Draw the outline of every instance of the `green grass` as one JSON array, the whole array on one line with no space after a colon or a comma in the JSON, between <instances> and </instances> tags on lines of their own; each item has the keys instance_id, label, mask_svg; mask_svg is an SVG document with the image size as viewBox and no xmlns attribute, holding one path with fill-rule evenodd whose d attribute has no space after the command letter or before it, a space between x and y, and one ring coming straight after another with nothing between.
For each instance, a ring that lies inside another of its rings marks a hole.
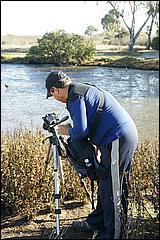
<instances>
[{"instance_id":1,"label":"green grass","mask_svg":"<svg viewBox=\"0 0 160 240\"><path fill-rule=\"evenodd\" d=\"M26 53L16 52L4 52L0 55L6 59L11 59L9 60L16 58L24 58L26 55Z\"/></svg>"}]
</instances>

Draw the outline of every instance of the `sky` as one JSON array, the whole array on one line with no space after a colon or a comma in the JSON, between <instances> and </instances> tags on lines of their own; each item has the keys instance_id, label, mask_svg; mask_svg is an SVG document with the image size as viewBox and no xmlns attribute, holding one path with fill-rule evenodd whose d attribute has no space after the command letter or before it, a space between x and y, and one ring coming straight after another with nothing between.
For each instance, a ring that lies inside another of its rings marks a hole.
<instances>
[{"instance_id":1,"label":"sky","mask_svg":"<svg viewBox=\"0 0 160 240\"><path fill-rule=\"evenodd\" d=\"M98 30L98 33L103 32L103 28L101 22L101 20L107 13L111 8L103 1L99 1L98 6L96 1L1 1L1 35L13 34L14 35L43 35L48 32L59 30L64 30L68 33L74 33L78 34L83 35L88 26L91 25L95 26ZM142 11L138 18L137 27L143 22L140 21L144 21L145 17ZM129 21L129 19L126 20Z\"/></svg>"},{"instance_id":2,"label":"sky","mask_svg":"<svg viewBox=\"0 0 160 240\"><path fill-rule=\"evenodd\" d=\"M100 30L98 32L102 32L101 18L107 13L106 4L102 3L97 6L96 1L34 1L1 1L1 35L11 34L18 35L42 35L48 32L57 30L62 29L69 33L84 34L85 30L89 25L93 25Z\"/></svg>"}]
</instances>

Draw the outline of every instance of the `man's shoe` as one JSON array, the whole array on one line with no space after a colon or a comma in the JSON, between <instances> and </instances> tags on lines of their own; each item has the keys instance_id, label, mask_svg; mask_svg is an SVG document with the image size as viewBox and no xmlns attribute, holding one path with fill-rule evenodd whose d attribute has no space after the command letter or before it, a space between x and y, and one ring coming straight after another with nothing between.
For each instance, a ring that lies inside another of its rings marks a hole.
<instances>
[{"instance_id":1,"label":"man's shoe","mask_svg":"<svg viewBox=\"0 0 160 240\"><path fill-rule=\"evenodd\" d=\"M96 231L93 232L92 240L93 239L100 239L101 232L96 230Z\"/></svg>"},{"instance_id":2,"label":"man's shoe","mask_svg":"<svg viewBox=\"0 0 160 240\"><path fill-rule=\"evenodd\" d=\"M72 223L72 227L78 231L80 231L83 232L81 231L86 232L94 232L94 230L92 226L87 223L87 221L75 221Z\"/></svg>"}]
</instances>

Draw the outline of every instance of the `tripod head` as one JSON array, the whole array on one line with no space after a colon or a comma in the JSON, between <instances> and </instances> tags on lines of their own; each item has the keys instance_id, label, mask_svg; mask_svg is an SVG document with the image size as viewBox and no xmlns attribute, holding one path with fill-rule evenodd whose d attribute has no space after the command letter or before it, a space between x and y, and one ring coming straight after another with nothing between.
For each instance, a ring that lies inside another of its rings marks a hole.
<instances>
[{"instance_id":1,"label":"tripod head","mask_svg":"<svg viewBox=\"0 0 160 240\"><path fill-rule=\"evenodd\" d=\"M47 137L42 141L44 143L48 138L50 142L50 146L52 144L57 146L58 152L61 157L66 157L66 152L65 147L63 142L63 138L61 136L57 136L57 134L55 130L55 126L56 126L61 123L65 121L70 117L68 116L66 116L59 120L58 116L54 113L49 113L42 117L42 118L44 122L43 124L43 128L44 130L48 130L48 132L52 133L52 135ZM48 157L47 158L48 160Z\"/></svg>"},{"instance_id":2,"label":"tripod head","mask_svg":"<svg viewBox=\"0 0 160 240\"><path fill-rule=\"evenodd\" d=\"M55 132L54 127L59 124L65 121L70 117L68 116L63 117L60 121L58 117L55 113L49 113L47 114L43 117L42 118L44 122L43 124L43 128L44 130L48 130L49 132L53 133Z\"/></svg>"}]
</instances>

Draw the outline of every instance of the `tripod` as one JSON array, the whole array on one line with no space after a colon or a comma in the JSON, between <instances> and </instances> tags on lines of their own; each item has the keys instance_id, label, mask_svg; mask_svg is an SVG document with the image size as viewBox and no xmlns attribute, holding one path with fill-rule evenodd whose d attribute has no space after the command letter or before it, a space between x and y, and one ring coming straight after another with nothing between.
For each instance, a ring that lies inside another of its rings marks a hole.
<instances>
[{"instance_id":1,"label":"tripod","mask_svg":"<svg viewBox=\"0 0 160 240\"><path fill-rule=\"evenodd\" d=\"M55 200L56 206L55 210L56 218L56 237L58 237L60 233L60 218L61 210L59 207L59 202L60 196L59 192L58 175L60 169L60 174L63 184L64 182L62 167L61 162L59 156L62 156L62 151L60 146L60 142L55 130L55 126L67 120L68 118L68 116L62 118L61 120L55 119L55 116L52 116L53 118L51 122L50 123L46 117L41 118L45 121L44 122L43 128L46 130L47 130L53 134L43 140L43 144L48 138L50 143L47 156L46 164L48 163L50 158L51 158L52 152L51 154L52 148L53 145L54 168L54 178L55 196Z\"/></svg>"},{"instance_id":2,"label":"tripod","mask_svg":"<svg viewBox=\"0 0 160 240\"><path fill-rule=\"evenodd\" d=\"M46 172L47 166L51 157L52 153L52 147L53 147L54 167L54 178L55 192L56 210L55 208L56 218L56 237L57 239L60 235L60 216L61 210L59 207L59 201L60 197L59 190L58 177L58 173L60 173L62 184L64 183L63 172L62 168L61 159L60 157L64 157L63 158L67 156L66 151L66 144L61 136L58 137L56 132L55 127L56 126L62 122L66 121L69 117L68 116L64 117L60 120L58 119L54 113L50 114L46 114L45 117L41 117L44 121L43 128L53 134L43 140L43 144L48 138L50 143L47 155L45 170L44 172ZM91 184L92 192L92 196L88 193L87 189L83 180L79 174L78 175L80 179L80 182L86 193L88 198L92 204L92 209L94 209L93 195L93 191L94 187L93 183Z\"/></svg>"}]
</instances>

